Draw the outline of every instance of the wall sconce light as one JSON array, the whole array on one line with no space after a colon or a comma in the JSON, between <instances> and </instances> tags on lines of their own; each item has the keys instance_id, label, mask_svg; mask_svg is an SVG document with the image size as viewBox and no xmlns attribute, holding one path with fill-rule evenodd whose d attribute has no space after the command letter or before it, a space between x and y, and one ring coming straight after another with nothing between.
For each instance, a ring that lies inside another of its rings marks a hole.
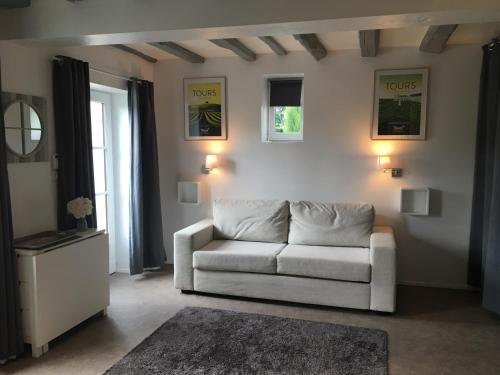
<instances>
[{"instance_id":1,"label":"wall sconce light","mask_svg":"<svg viewBox=\"0 0 500 375\"><path fill-rule=\"evenodd\" d=\"M202 167L202 173L207 174L208 174L216 168L218 167L218 162L217 155L206 155L205 161L205 165L203 166Z\"/></svg>"},{"instance_id":2,"label":"wall sconce light","mask_svg":"<svg viewBox=\"0 0 500 375\"><path fill-rule=\"evenodd\" d=\"M378 156L377 159L377 168L381 170L385 173L391 173L391 176L396 178L401 177L402 177L402 169L400 168L394 168L392 165L390 156L385 155L383 156Z\"/></svg>"}]
</instances>

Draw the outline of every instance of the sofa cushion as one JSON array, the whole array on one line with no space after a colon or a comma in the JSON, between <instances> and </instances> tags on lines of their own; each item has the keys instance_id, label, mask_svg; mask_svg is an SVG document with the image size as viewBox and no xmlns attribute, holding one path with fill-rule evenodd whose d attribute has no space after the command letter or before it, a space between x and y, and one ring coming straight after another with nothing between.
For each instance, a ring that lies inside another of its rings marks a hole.
<instances>
[{"instance_id":1,"label":"sofa cushion","mask_svg":"<svg viewBox=\"0 0 500 375\"><path fill-rule=\"evenodd\" d=\"M373 205L367 204L323 203L304 201L290 202L290 211L291 217L288 243L294 244L336 246L369 247L374 215Z\"/></svg>"},{"instance_id":2,"label":"sofa cushion","mask_svg":"<svg viewBox=\"0 0 500 375\"><path fill-rule=\"evenodd\" d=\"M222 239L265 242L280 243L287 242L288 237L289 205L288 201L240 200L219 199L214 201L213 211L214 223L214 235L215 239Z\"/></svg>"},{"instance_id":3,"label":"sofa cushion","mask_svg":"<svg viewBox=\"0 0 500 375\"><path fill-rule=\"evenodd\" d=\"M219 271L249 272L262 273L276 273L276 257L285 246L285 244L224 240L214 240L193 253L193 267L196 269Z\"/></svg>"},{"instance_id":4,"label":"sofa cushion","mask_svg":"<svg viewBox=\"0 0 500 375\"><path fill-rule=\"evenodd\" d=\"M370 254L368 248L329 247L321 246L295 245L287 245L280 253L277 257L277 270L278 274L294 275L337 280L364 282L370 282L371 277Z\"/></svg>"}]
</instances>

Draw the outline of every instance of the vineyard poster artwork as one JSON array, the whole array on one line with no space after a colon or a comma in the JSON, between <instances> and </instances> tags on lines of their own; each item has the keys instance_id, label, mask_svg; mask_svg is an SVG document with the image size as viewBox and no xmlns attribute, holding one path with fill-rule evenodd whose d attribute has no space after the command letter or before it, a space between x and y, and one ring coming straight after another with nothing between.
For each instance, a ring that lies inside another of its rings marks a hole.
<instances>
[{"instance_id":1,"label":"vineyard poster artwork","mask_svg":"<svg viewBox=\"0 0 500 375\"><path fill-rule=\"evenodd\" d=\"M427 90L428 82L428 69L401 69L399 70L380 70L375 72L374 111L372 129L372 139L424 140L426 135Z\"/></svg>"},{"instance_id":2,"label":"vineyard poster artwork","mask_svg":"<svg viewBox=\"0 0 500 375\"><path fill-rule=\"evenodd\" d=\"M185 125L185 140L223 140L227 139L226 120L226 83L224 77L216 77L214 78L190 78L184 80Z\"/></svg>"}]
</instances>

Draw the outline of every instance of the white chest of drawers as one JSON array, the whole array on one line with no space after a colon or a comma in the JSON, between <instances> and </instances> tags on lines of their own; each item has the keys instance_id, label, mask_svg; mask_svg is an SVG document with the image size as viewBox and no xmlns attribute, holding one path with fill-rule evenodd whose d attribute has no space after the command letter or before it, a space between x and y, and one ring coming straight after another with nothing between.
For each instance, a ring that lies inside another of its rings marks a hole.
<instances>
[{"instance_id":1,"label":"white chest of drawers","mask_svg":"<svg viewBox=\"0 0 500 375\"><path fill-rule=\"evenodd\" d=\"M16 249L17 257L24 338L25 342L31 344L33 357L38 357L48 351L48 342L92 316L100 312L104 315L109 304L109 254L108 235L102 232L90 232L78 239L56 247L37 251Z\"/></svg>"}]
</instances>

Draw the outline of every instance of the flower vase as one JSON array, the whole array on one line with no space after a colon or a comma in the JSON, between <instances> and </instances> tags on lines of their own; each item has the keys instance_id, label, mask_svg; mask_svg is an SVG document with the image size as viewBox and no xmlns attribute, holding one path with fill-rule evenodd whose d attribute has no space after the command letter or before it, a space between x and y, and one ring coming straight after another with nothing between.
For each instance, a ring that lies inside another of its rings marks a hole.
<instances>
[{"instance_id":1,"label":"flower vase","mask_svg":"<svg viewBox=\"0 0 500 375\"><path fill-rule=\"evenodd\" d=\"M86 232L88 229L87 222L86 218L78 218L79 219L76 219L77 228L76 226L77 232Z\"/></svg>"}]
</instances>

